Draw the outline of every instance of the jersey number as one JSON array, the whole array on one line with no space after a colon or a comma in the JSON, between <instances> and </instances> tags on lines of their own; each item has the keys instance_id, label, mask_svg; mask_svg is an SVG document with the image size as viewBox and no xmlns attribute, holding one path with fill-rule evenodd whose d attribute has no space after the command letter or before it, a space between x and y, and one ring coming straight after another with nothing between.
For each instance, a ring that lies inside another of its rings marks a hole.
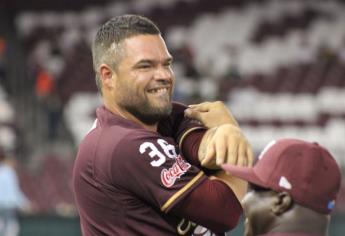
<instances>
[{"instance_id":1,"label":"jersey number","mask_svg":"<svg viewBox=\"0 0 345 236\"><path fill-rule=\"evenodd\" d=\"M148 151L148 155L153 159L154 157L155 159L149 163L155 167L161 166L166 160L166 156L173 159L177 157L176 151L174 145L169 144L169 143L162 139L158 139L157 142L162 149L164 153L164 154L160 151L158 149L153 142L145 142L141 144L139 150L141 154L143 154Z\"/></svg>"}]
</instances>

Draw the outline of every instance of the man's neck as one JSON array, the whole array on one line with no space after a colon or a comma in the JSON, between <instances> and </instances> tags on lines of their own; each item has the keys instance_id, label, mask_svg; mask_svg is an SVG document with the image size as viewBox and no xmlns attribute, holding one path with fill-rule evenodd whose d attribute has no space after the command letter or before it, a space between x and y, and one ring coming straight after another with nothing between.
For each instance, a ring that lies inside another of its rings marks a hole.
<instances>
[{"instance_id":1,"label":"man's neck","mask_svg":"<svg viewBox=\"0 0 345 236\"><path fill-rule=\"evenodd\" d=\"M152 131L156 132L157 131L158 123L152 125L148 125L144 123L138 119L130 113L120 108L115 104L111 104L105 101L104 102L104 106L110 111L114 114L118 115L125 119L130 120L140 125L146 129Z\"/></svg>"}]
</instances>

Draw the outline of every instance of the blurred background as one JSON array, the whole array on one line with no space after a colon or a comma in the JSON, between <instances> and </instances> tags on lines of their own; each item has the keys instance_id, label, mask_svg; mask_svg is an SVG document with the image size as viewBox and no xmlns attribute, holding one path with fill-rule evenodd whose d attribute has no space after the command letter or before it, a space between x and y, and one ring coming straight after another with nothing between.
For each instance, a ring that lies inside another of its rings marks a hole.
<instances>
[{"instance_id":1,"label":"blurred background","mask_svg":"<svg viewBox=\"0 0 345 236\"><path fill-rule=\"evenodd\" d=\"M294 137L318 142L329 149L345 172L345 1L337 0L125 0L62 0L56 1L34 0L0 0L0 145L6 155L9 164L16 172L19 185L28 204L20 208L18 220L19 236L80 235L78 215L74 204L70 181L73 164L79 142L92 125L95 117L95 108L101 104L94 80L90 48L90 44L99 25L114 16L127 13L142 14L152 19L160 28L175 62L173 67L177 80L174 99L188 104L204 101L222 100L228 105L257 153L271 140L280 137ZM330 235L345 236L345 185L343 181L331 224ZM242 235L242 224L230 235ZM0 186L0 197L3 193L5 186Z\"/></svg>"}]
</instances>

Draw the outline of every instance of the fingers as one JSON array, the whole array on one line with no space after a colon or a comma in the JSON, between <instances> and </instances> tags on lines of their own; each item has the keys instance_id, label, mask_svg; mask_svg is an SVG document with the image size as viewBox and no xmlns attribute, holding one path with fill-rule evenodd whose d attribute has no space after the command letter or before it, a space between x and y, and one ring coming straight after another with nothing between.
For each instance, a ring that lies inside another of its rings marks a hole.
<instances>
[{"instance_id":1,"label":"fingers","mask_svg":"<svg viewBox=\"0 0 345 236\"><path fill-rule=\"evenodd\" d=\"M247 166L248 162L247 151L247 147L245 142L241 142L239 143L238 152L238 165L241 166Z\"/></svg>"},{"instance_id":2,"label":"fingers","mask_svg":"<svg viewBox=\"0 0 345 236\"><path fill-rule=\"evenodd\" d=\"M227 142L226 144L225 139L220 139L216 144L216 164L219 166L225 162L227 153Z\"/></svg>"},{"instance_id":3,"label":"fingers","mask_svg":"<svg viewBox=\"0 0 345 236\"><path fill-rule=\"evenodd\" d=\"M215 163L218 168L223 164L228 164L246 167L252 166L253 162L253 154L251 148L246 145L248 144L243 142L236 146L237 145L226 146L224 142L224 144L210 144L206 152L205 158L202 160L201 165L206 167L209 166L213 166Z\"/></svg>"},{"instance_id":4,"label":"fingers","mask_svg":"<svg viewBox=\"0 0 345 236\"><path fill-rule=\"evenodd\" d=\"M209 102L204 102L199 104L194 104L187 106L191 109L195 111L202 112L206 112L210 110L211 103Z\"/></svg>"},{"instance_id":5,"label":"fingers","mask_svg":"<svg viewBox=\"0 0 345 236\"><path fill-rule=\"evenodd\" d=\"M224 164L228 164L246 167L252 165L254 159L252 150L250 145L245 138L238 128L229 127L229 128L224 130L220 129L217 132L215 136L212 140L215 153L216 164L218 166ZM209 155L208 158L212 158Z\"/></svg>"},{"instance_id":6,"label":"fingers","mask_svg":"<svg viewBox=\"0 0 345 236\"><path fill-rule=\"evenodd\" d=\"M210 128L218 126L225 124L232 124L238 126L237 122L232 115L230 111L225 105L224 103L220 101L215 101L217 102L206 102L198 104L189 105L189 106L185 111L185 116L192 119L196 119L200 121L205 127Z\"/></svg>"},{"instance_id":7,"label":"fingers","mask_svg":"<svg viewBox=\"0 0 345 236\"><path fill-rule=\"evenodd\" d=\"M228 164L240 166L251 166L254 159L252 150L250 145L241 131L239 127L229 124L225 124L217 127L211 139L206 143L205 150L205 157L201 161L202 166L209 168L219 168L223 164Z\"/></svg>"},{"instance_id":8,"label":"fingers","mask_svg":"<svg viewBox=\"0 0 345 236\"><path fill-rule=\"evenodd\" d=\"M204 103L193 105L189 105L189 106L185 111L185 116L187 116L189 118L196 119L200 121L203 121L202 113L204 112L208 112L209 110L209 102L204 102Z\"/></svg>"},{"instance_id":9,"label":"fingers","mask_svg":"<svg viewBox=\"0 0 345 236\"><path fill-rule=\"evenodd\" d=\"M247 151L246 149L248 163L247 164L248 167L252 166L254 162L254 154L251 147L248 145L247 147Z\"/></svg>"},{"instance_id":10,"label":"fingers","mask_svg":"<svg viewBox=\"0 0 345 236\"><path fill-rule=\"evenodd\" d=\"M186 117L193 119L194 119L198 120L202 122L202 117L200 112L190 108L187 108L184 113Z\"/></svg>"},{"instance_id":11,"label":"fingers","mask_svg":"<svg viewBox=\"0 0 345 236\"><path fill-rule=\"evenodd\" d=\"M227 153L228 151L226 162L224 162L230 164L234 165L238 165L239 156L238 155L238 151L240 142L239 141L241 140L236 139L237 137L234 140L234 138L229 140L227 150L228 148Z\"/></svg>"},{"instance_id":12,"label":"fingers","mask_svg":"<svg viewBox=\"0 0 345 236\"><path fill-rule=\"evenodd\" d=\"M215 148L213 143L211 143L207 146L205 158L202 160L201 164L202 166L206 166L210 164L213 160L215 155Z\"/></svg>"}]
</instances>

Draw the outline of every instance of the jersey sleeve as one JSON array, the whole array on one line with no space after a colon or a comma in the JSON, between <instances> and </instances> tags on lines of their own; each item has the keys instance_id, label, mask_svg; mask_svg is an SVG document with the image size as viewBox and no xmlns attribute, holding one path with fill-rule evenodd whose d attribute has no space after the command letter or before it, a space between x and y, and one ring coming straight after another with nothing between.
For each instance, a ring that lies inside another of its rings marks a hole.
<instances>
[{"instance_id":1,"label":"jersey sleeve","mask_svg":"<svg viewBox=\"0 0 345 236\"><path fill-rule=\"evenodd\" d=\"M155 133L146 131L141 131L134 134L128 135L119 143L113 154L112 163L112 178L116 185L132 193L149 204L158 208L162 211L167 212L191 191L207 178L202 171L189 163L179 154L176 144L172 138L167 138Z\"/></svg>"},{"instance_id":2,"label":"jersey sleeve","mask_svg":"<svg viewBox=\"0 0 345 236\"><path fill-rule=\"evenodd\" d=\"M206 129L199 121L185 117L184 112L187 107L183 104L174 102L172 112L168 119L164 120L160 122L158 127L159 133L166 136L170 136L174 138L175 142L181 146L181 144L183 140L188 134L194 130L206 130Z\"/></svg>"}]
</instances>

